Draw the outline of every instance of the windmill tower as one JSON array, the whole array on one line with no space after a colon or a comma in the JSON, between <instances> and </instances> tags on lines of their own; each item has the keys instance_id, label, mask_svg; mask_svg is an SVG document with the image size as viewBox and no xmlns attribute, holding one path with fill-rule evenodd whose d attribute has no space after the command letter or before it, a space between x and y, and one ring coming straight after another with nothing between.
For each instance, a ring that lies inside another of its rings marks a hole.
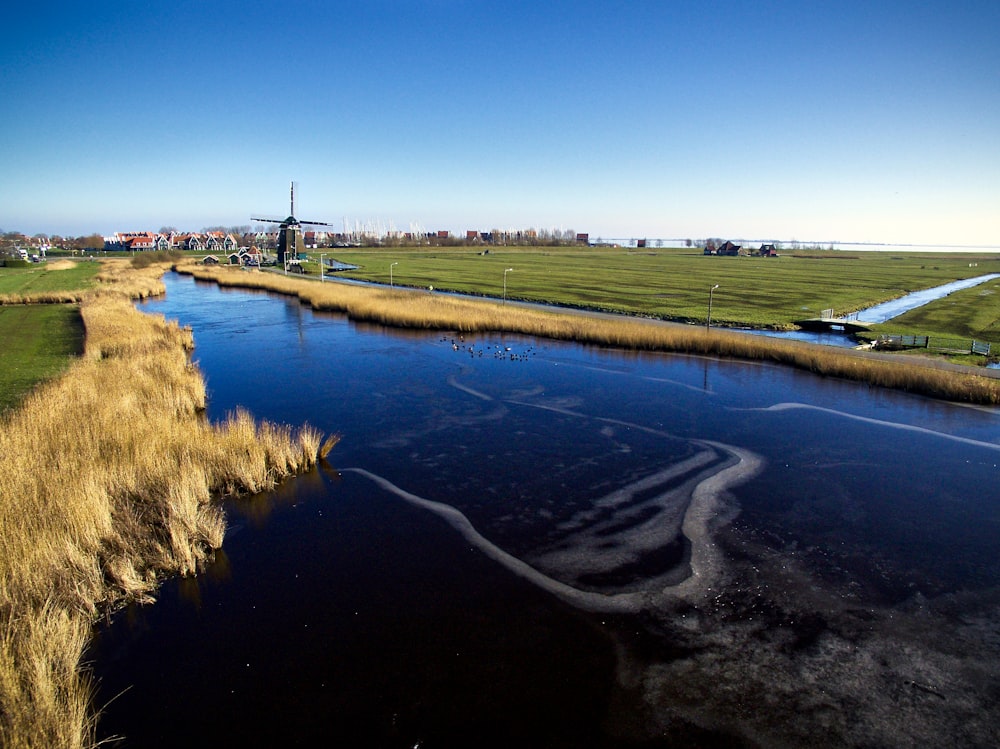
<instances>
[{"instance_id":1,"label":"windmill tower","mask_svg":"<svg viewBox=\"0 0 1000 749\"><path fill-rule=\"evenodd\" d=\"M283 265L289 260L296 259L304 250L302 226L308 225L331 226L328 222L300 220L295 217L295 182L290 182L290 212L286 219L280 219L272 217L257 217L251 216L251 221L280 224L277 252L277 263Z\"/></svg>"}]
</instances>

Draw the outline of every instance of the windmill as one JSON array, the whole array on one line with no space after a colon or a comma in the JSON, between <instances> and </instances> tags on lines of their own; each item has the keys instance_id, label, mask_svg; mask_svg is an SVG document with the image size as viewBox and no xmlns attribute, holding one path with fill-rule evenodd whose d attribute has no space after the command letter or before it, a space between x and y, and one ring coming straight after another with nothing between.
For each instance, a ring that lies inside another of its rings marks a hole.
<instances>
[{"instance_id":1,"label":"windmill","mask_svg":"<svg viewBox=\"0 0 1000 749\"><path fill-rule=\"evenodd\" d=\"M294 197L295 183L290 182L290 213L287 218L281 219L270 217L257 217L251 216L251 221L280 224L277 252L277 260L278 264L284 265L287 261L298 258L299 254L304 252L302 225L311 225L328 226L333 225L327 222L298 220L295 216L295 201Z\"/></svg>"}]
</instances>

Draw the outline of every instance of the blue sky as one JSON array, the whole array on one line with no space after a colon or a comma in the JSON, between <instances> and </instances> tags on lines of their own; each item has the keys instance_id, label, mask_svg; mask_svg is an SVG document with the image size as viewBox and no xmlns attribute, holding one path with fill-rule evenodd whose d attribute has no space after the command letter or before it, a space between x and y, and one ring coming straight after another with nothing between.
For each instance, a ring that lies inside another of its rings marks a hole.
<instances>
[{"instance_id":1,"label":"blue sky","mask_svg":"<svg viewBox=\"0 0 1000 749\"><path fill-rule=\"evenodd\" d=\"M40 2L0 10L0 229L67 234L249 223L251 213L285 214L289 180L298 182L297 213L306 219L392 222L399 229L563 228L605 237L730 237L1000 246L1000 4L993 0L790 2L764 1L480 2L460 0L83 2Z\"/></svg>"}]
</instances>

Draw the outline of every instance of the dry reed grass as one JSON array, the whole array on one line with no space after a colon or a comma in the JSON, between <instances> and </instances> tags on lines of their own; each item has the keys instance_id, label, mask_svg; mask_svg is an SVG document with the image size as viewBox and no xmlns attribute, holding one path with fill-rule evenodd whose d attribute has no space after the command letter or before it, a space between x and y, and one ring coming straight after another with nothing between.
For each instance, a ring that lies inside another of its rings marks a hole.
<instances>
[{"instance_id":1,"label":"dry reed grass","mask_svg":"<svg viewBox=\"0 0 1000 749\"><path fill-rule=\"evenodd\" d=\"M52 291L25 293L26 294L16 293L0 294L0 305L45 304L73 304L81 302L88 295L86 291L78 290L74 291Z\"/></svg>"},{"instance_id":2,"label":"dry reed grass","mask_svg":"<svg viewBox=\"0 0 1000 749\"><path fill-rule=\"evenodd\" d=\"M56 260L47 262L45 266L47 270L53 271L68 270L75 267L76 263L74 261L66 259Z\"/></svg>"},{"instance_id":3,"label":"dry reed grass","mask_svg":"<svg viewBox=\"0 0 1000 749\"><path fill-rule=\"evenodd\" d=\"M284 476L310 468L335 442L309 426L298 429L255 421L247 412L237 412L217 426L204 419L205 382L187 357L193 342L191 331L161 318L136 312L129 297L155 292L163 267L134 272L113 265L80 307L87 333L85 354L66 375L37 389L15 410L0 418L0 453L6 462L0 480L0 743L6 747L86 747L95 744L95 718L90 709L90 686L78 669L95 616L125 602L149 600L164 576L193 574L222 544L226 521L213 495L268 490Z\"/></svg>"},{"instance_id":4,"label":"dry reed grass","mask_svg":"<svg viewBox=\"0 0 1000 749\"><path fill-rule=\"evenodd\" d=\"M445 295L358 286L336 283L323 283L271 273L243 271L226 267L210 267L182 264L176 270L225 286L264 289L298 297L316 309L343 312L353 319L399 327L453 330L466 333L491 331L515 333L635 350L680 352L776 362L826 376L842 378L953 401L994 405L1000 403L1000 380L984 376L921 366L911 361L888 361L853 351L712 329L707 331L699 326L661 324L641 319L575 315Z\"/></svg>"}]
</instances>

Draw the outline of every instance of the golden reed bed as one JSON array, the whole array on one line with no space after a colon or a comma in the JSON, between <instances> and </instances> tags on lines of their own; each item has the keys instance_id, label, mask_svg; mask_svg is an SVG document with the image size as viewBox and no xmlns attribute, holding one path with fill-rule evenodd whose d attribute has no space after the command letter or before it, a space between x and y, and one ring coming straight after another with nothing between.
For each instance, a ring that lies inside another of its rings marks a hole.
<instances>
[{"instance_id":1,"label":"golden reed bed","mask_svg":"<svg viewBox=\"0 0 1000 749\"><path fill-rule=\"evenodd\" d=\"M79 667L95 618L128 601L149 601L164 576L193 574L222 544L226 520L213 496L270 489L283 477L312 466L335 442L309 426L298 429L255 421L247 412L233 413L225 423L213 425L204 418L205 388L201 375L187 357L193 343L191 330L135 310L130 299L162 291L162 267L133 271L126 265L111 265L96 289L84 295L81 311L86 328L86 353L64 376L41 387L0 420L0 454L5 457L0 484L0 744L5 747L87 747L95 745L95 718L89 681Z\"/></svg>"},{"instance_id":2,"label":"golden reed bed","mask_svg":"<svg viewBox=\"0 0 1000 749\"><path fill-rule=\"evenodd\" d=\"M912 361L888 361L854 351L719 330L707 331L700 326L663 324L636 318L568 314L445 295L316 281L266 272L249 272L227 266L213 267L184 264L176 266L177 271L225 286L260 289L296 296L316 309L343 312L353 319L406 328L453 330L457 332L509 332L625 349L713 355L775 362L826 376L842 378L952 401L988 405L1000 404L1000 379L920 365Z\"/></svg>"}]
</instances>

